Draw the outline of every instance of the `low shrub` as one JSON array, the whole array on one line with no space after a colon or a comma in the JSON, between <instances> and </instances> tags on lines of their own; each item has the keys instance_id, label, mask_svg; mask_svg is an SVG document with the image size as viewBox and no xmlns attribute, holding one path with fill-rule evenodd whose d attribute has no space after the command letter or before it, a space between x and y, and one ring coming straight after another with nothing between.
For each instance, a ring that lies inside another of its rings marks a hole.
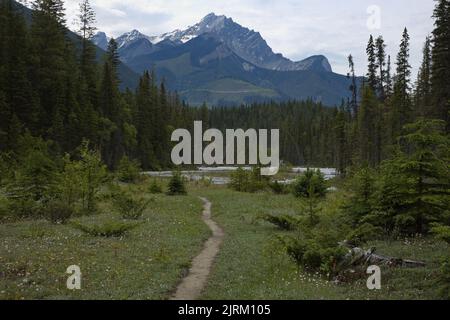
<instances>
[{"instance_id":1,"label":"low shrub","mask_svg":"<svg viewBox=\"0 0 450 320\"><path fill-rule=\"evenodd\" d=\"M149 190L150 193L153 194L159 194L163 193L162 186L155 180L153 180L150 185Z\"/></svg>"},{"instance_id":2,"label":"low shrub","mask_svg":"<svg viewBox=\"0 0 450 320\"><path fill-rule=\"evenodd\" d=\"M432 227L431 231L435 236L438 239L446 242L450 244L450 226L446 226L438 224L433 224Z\"/></svg>"},{"instance_id":3,"label":"low shrub","mask_svg":"<svg viewBox=\"0 0 450 320\"><path fill-rule=\"evenodd\" d=\"M147 200L142 198L136 199L128 194L124 193L117 193L113 199L113 204L116 209L121 216L125 219L136 220L140 219L151 201L151 199Z\"/></svg>"},{"instance_id":4,"label":"low shrub","mask_svg":"<svg viewBox=\"0 0 450 320\"><path fill-rule=\"evenodd\" d=\"M172 177L169 182L167 194L171 196L180 195L186 195L187 193L185 185L185 182L183 178L179 172L174 172Z\"/></svg>"},{"instance_id":5,"label":"low shrub","mask_svg":"<svg viewBox=\"0 0 450 320\"><path fill-rule=\"evenodd\" d=\"M229 187L234 190L240 192L245 192L254 193L263 190L268 186L268 182L267 177L263 177L261 174L261 167L254 167L251 171L247 171L242 168L239 168L235 171L231 173Z\"/></svg>"},{"instance_id":6,"label":"low shrub","mask_svg":"<svg viewBox=\"0 0 450 320\"><path fill-rule=\"evenodd\" d=\"M130 223L111 221L100 225L86 225L79 223L72 223L73 227L89 235L96 237L122 237L128 232L136 228L141 224L137 223Z\"/></svg>"},{"instance_id":7,"label":"low shrub","mask_svg":"<svg viewBox=\"0 0 450 320\"><path fill-rule=\"evenodd\" d=\"M292 186L292 190L294 195L299 198L321 197L325 196L327 191L327 187L325 179L323 174L318 170L316 171L308 169L306 173L297 179Z\"/></svg>"},{"instance_id":8,"label":"low shrub","mask_svg":"<svg viewBox=\"0 0 450 320\"><path fill-rule=\"evenodd\" d=\"M289 193L289 189L286 185L282 184L277 181L276 181L269 183L269 187L274 194L279 194L277 195L285 194Z\"/></svg>"},{"instance_id":9,"label":"low shrub","mask_svg":"<svg viewBox=\"0 0 450 320\"><path fill-rule=\"evenodd\" d=\"M23 198L18 198L14 199L10 199L8 202L7 211L9 216L20 219L32 217L36 217L40 216L42 207L40 202L35 201L31 199Z\"/></svg>"},{"instance_id":10,"label":"low shrub","mask_svg":"<svg viewBox=\"0 0 450 320\"><path fill-rule=\"evenodd\" d=\"M298 226L299 221L294 217L287 215L281 215L277 216L268 214L268 215L263 216L262 219L277 226L278 227L283 230L291 231L296 229Z\"/></svg>"},{"instance_id":11,"label":"low shrub","mask_svg":"<svg viewBox=\"0 0 450 320\"><path fill-rule=\"evenodd\" d=\"M356 245L360 245L368 241L377 239L384 231L381 227L373 226L374 225L368 223L364 223L349 233L348 237L347 237L350 242Z\"/></svg>"},{"instance_id":12,"label":"low shrub","mask_svg":"<svg viewBox=\"0 0 450 320\"><path fill-rule=\"evenodd\" d=\"M51 223L58 224L65 224L73 215L75 211L69 204L63 201L59 200L50 200L46 205L44 209L44 215Z\"/></svg>"},{"instance_id":13,"label":"low shrub","mask_svg":"<svg viewBox=\"0 0 450 320\"><path fill-rule=\"evenodd\" d=\"M448 258L445 258L442 264L438 278L439 291L439 295L442 299L446 300L450 300L450 258L446 257Z\"/></svg>"},{"instance_id":14,"label":"low shrub","mask_svg":"<svg viewBox=\"0 0 450 320\"><path fill-rule=\"evenodd\" d=\"M313 239L297 238L291 236L279 237L285 247L286 252L297 265L298 267L310 272L318 272L330 278L334 277L339 272L338 267L339 263L347 253L347 249L341 247L337 244L333 246L325 246L319 242Z\"/></svg>"},{"instance_id":15,"label":"low shrub","mask_svg":"<svg viewBox=\"0 0 450 320\"><path fill-rule=\"evenodd\" d=\"M140 177L141 168L140 167L140 163L136 160L131 160L127 157L125 156L120 160L116 173L117 177L119 181L126 183L134 183L138 181Z\"/></svg>"}]
</instances>

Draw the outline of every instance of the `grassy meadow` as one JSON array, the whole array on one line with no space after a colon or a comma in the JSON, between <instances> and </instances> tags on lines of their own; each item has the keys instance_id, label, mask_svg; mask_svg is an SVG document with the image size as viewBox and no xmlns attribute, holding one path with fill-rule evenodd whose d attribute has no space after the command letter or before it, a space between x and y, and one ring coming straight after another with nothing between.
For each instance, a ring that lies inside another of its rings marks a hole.
<instances>
[{"instance_id":1,"label":"grassy meadow","mask_svg":"<svg viewBox=\"0 0 450 320\"><path fill-rule=\"evenodd\" d=\"M198 254L211 233L201 219L202 203L198 196L207 197L212 203L213 219L225 230L225 238L201 299L433 299L437 298L436 279L439 270L441 258L450 252L448 244L425 238L390 240L371 242L366 247L374 246L380 254L426 261L427 267L418 269L382 268L382 291L368 291L365 278L347 283L337 284L320 275L303 271L290 259L277 236L293 232L280 230L260 218L265 214L281 214L298 215L303 211L294 195L276 195L268 191L253 193L241 193L232 191L225 186L213 186L200 182L188 184L188 196L153 195L149 193L150 179L136 184L120 184L120 188L150 200L149 206L135 228L120 237L95 237L74 228L74 223L97 225L124 220L112 209L110 196L107 190L102 191L99 213L94 215L74 218L67 224L52 224L45 220L4 221L0 226L0 299L168 299L189 268L192 259ZM82 290L69 291L66 287L66 268L71 265L79 265L82 273ZM324 213L330 215L338 214L343 195L338 191L329 194L321 206Z\"/></svg>"}]
</instances>

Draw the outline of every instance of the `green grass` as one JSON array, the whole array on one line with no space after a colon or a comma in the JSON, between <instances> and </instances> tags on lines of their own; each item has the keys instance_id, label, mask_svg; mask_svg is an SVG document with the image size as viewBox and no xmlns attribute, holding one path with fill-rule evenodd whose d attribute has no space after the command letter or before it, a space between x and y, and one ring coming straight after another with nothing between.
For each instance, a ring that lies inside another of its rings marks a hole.
<instances>
[{"instance_id":1,"label":"green grass","mask_svg":"<svg viewBox=\"0 0 450 320\"><path fill-rule=\"evenodd\" d=\"M369 291L366 286L367 278L348 284L336 284L318 276L299 271L295 265L287 256L274 236L288 233L257 218L265 214L299 214L298 200L290 195L278 196L266 193L256 194L244 194L227 190L214 189L200 192L213 202L213 216L225 230L226 236L208 285L203 295L202 299L433 299L438 298L435 281L438 273L441 257L450 255L449 244L428 239L420 239L400 241L380 241L367 244L367 247L377 246L377 252L384 255L427 261L427 268L414 269L390 268L382 267L382 291ZM334 207L325 209L332 212L336 210L335 206L336 200L332 195L328 201Z\"/></svg>"},{"instance_id":2,"label":"green grass","mask_svg":"<svg viewBox=\"0 0 450 320\"><path fill-rule=\"evenodd\" d=\"M199 182L189 184L189 196L172 197L148 194L148 181L137 185L121 185L122 188L135 195L155 199L145 211L137 227L118 237L91 236L69 225L55 225L43 220L28 220L0 224L0 299L168 299L185 273L193 258L200 252L204 242L210 235L210 231L201 220L202 203L197 196L207 197L212 203L213 218L222 226L226 233L224 241L201 299L431 299L438 298L436 279L438 275L441 257L450 255L449 245L430 239L406 239L394 241L378 241L367 244L367 248L375 246L380 254L408 259L424 260L427 264L427 268L409 269L382 267L382 291L368 291L365 278L352 283L336 284L322 277L302 272L288 257L276 236L291 233L280 230L259 217L267 214L284 215L299 214L302 207L292 195L275 195L268 192L254 194L238 193L222 187L206 185ZM112 222L124 223L120 214L114 211L110 199L106 196L99 206L101 214L72 219L76 223L86 226L102 226ZM75 264L82 268L82 291L71 291L66 288L67 267ZM323 207L328 215L337 214L342 195L338 192L329 195Z\"/></svg>"},{"instance_id":3,"label":"green grass","mask_svg":"<svg viewBox=\"0 0 450 320\"><path fill-rule=\"evenodd\" d=\"M205 240L210 236L210 232L201 220L202 202L194 196L172 197L161 195L151 195L156 199L145 212L140 225L122 237L116 238L93 237L68 225L53 225L46 221L25 221L0 225L0 299L164 299L168 298L188 268L192 259L201 249ZM108 205L104 203L101 210L105 213L74 220L85 225L105 224L114 221L121 221L120 215L110 210ZM82 274L82 291L71 291L66 288L67 277L66 270L71 264L80 266ZM133 187L135 192L144 191L146 187Z\"/></svg>"}]
</instances>

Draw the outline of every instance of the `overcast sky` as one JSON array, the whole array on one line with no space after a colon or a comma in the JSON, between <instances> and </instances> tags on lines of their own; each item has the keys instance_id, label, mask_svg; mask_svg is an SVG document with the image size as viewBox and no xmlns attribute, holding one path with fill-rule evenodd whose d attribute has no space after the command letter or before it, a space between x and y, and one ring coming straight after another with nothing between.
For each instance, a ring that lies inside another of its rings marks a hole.
<instances>
[{"instance_id":1,"label":"overcast sky","mask_svg":"<svg viewBox=\"0 0 450 320\"><path fill-rule=\"evenodd\" d=\"M433 29L432 13L434 6L434 0L267 0L91 0L97 15L97 28L114 38L135 28L148 35L157 35L177 29L183 29L198 22L210 12L230 17L239 24L259 32L274 51L294 60L301 60L311 55L322 54L328 57L336 73L347 74L347 57L350 53L354 56L358 74L365 72L366 60L365 49L369 35L383 35L388 45L388 53L392 55L394 62L403 28L407 26L411 37L411 61L416 75L421 59L421 52L425 38ZM68 22L70 27L76 13L79 0L66 0Z\"/></svg>"}]
</instances>

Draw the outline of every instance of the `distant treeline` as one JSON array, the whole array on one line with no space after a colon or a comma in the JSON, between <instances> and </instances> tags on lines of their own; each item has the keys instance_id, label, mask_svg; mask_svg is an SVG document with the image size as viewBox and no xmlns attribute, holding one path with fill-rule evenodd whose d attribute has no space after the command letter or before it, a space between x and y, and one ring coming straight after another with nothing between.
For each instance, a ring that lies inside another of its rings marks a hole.
<instances>
[{"instance_id":1,"label":"distant treeline","mask_svg":"<svg viewBox=\"0 0 450 320\"><path fill-rule=\"evenodd\" d=\"M90 141L90 146L101 151L102 159L110 169L115 169L124 156L138 160L144 170L171 168L170 153L173 145L170 141L171 132L177 128L192 128L194 120L202 120L206 126L218 128L252 128L281 129L281 159L298 165L335 166L343 173L350 167L365 164L375 167L391 155L404 126L423 117L443 120L448 133L448 116L450 96L449 0L438 1L435 12L436 27L433 35L425 40L423 61L416 83L412 83L409 59L409 35L405 28L394 67L385 52L385 45L382 36L375 39L371 36L367 49L369 71L362 86L358 86L351 55L349 59L352 98L337 108L329 108L311 101L300 102L266 103L235 107L194 108L181 101L176 93L168 92L163 81L158 81L156 75L150 71L143 74L137 89L120 92L118 72L119 59L117 44L112 38L102 63L97 62L95 48L91 41L95 31L95 14L87 0L81 1L79 16L79 45L69 39L64 14L63 0L34 0L31 24L27 24L20 8L13 0L0 0L0 149L3 154L13 154L21 148L19 137L28 134L52 143L53 153L61 156L66 153L73 154L85 139Z\"/></svg>"}]
</instances>

